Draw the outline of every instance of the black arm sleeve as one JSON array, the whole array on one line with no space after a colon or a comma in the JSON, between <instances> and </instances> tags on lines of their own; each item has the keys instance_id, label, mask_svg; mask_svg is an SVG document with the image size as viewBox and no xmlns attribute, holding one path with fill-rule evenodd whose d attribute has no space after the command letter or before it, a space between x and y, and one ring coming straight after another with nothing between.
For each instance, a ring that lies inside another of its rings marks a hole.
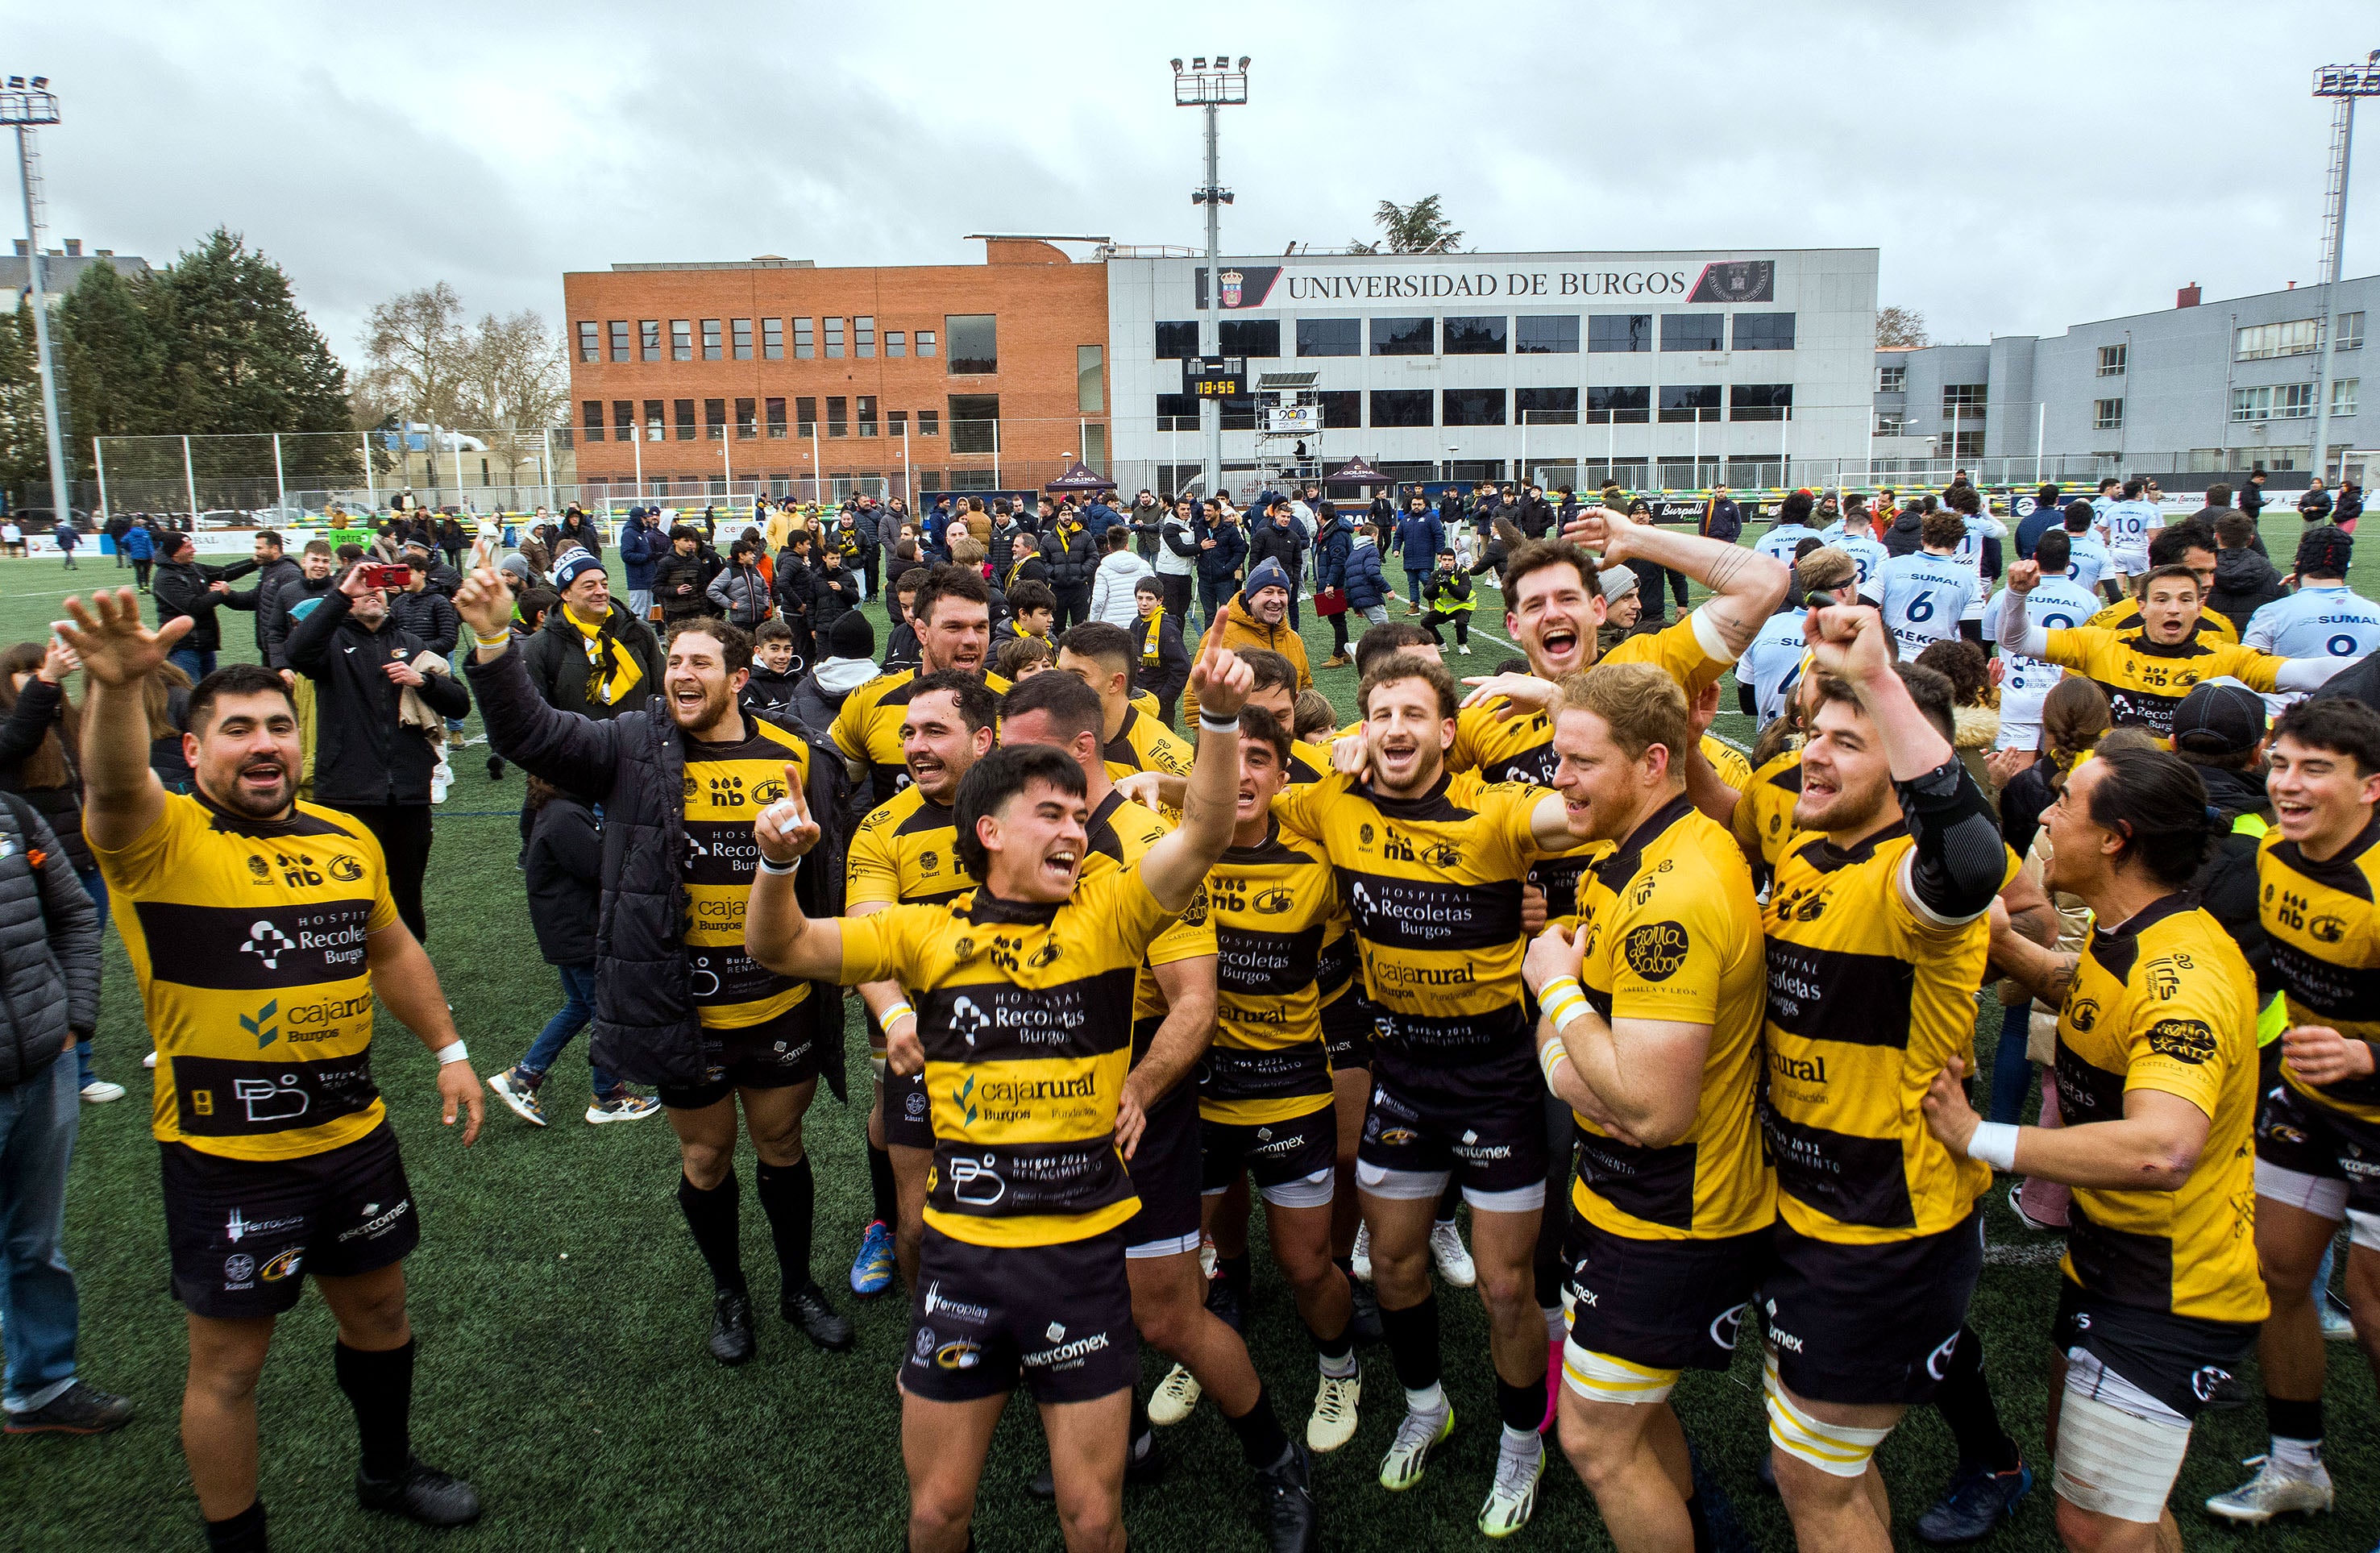
<instances>
[{"instance_id":1,"label":"black arm sleeve","mask_svg":"<svg viewBox=\"0 0 2380 1553\"><path fill-rule=\"evenodd\" d=\"M1999 891L2006 873L2006 849L1987 799L1955 755L1939 768L1894 787L1914 843L1911 885L1919 904L1935 917L1952 922L1967 920L1983 914Z\"/></svg>"}]
</instances>

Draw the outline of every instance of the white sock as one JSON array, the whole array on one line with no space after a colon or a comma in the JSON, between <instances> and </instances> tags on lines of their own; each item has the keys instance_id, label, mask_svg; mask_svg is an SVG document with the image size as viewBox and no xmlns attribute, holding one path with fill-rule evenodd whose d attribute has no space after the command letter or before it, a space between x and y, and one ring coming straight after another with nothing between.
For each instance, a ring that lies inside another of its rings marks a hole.
<instances>
[{"instance_id":1,"label":"white sock","mask_svg":"<svg viewBox=\"0 0 2380 1553\"><path fill-rule=\"evenodd\" d=\"M2321 1441L2289 1439L2276 1436L2270 1438L2270 1459L2275 1465L2296 1476L2308 1476L2322 1466Z\"/></svg>"},{"instance_id":2,"label":"white sock","mask_svg":"<svg viewBox=\"0 0 2380 1553\"><path fill-rule=\"evenodd\" d=\"M1541 1437L1534 1430L1518 1430L1508 1425L1501 1427L1500 1449L1502 1453L1518 1458L1534 1457L1541 1444Z\"/></svg>"},{"instance_id":3,"label":"white sock","mask_svg":"<svg viewBox=\"0 0 2380 1553\"><path fill-rule=\"evenodd\" d=\"M1409 1412L1416 1413L1443 1412L1448 1405L1439 1383L1434 1381L1427 1388L1420 1389L1406 1388L1406 1395Z\"/></svg>"},{"instance_id":4,"label":"white sock","mask_svg":"<svg viewBox=\"0 0 2380 1553\"><path fill-rule=\"evenodd\" d=\"M1327 1355L1318 1355L1320 1372L1326 1377L1343 1379L1354 1377L1359 1372L1358 1361L1352 1348L1350 1352L1335 1360Z\"/></svg>"}]
</instances>

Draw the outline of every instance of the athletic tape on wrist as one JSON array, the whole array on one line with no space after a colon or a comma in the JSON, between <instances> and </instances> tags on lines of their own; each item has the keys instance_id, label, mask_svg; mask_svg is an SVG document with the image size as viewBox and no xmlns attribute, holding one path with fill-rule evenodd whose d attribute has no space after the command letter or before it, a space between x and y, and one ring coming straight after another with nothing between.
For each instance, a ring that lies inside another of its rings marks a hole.
<instances>
[{"instance_id":1,"label":"athletic tape on wrist","mask_svg":"<svg viewBox=\"0 0 2380 1553\"><path fill-rule=\"evenodd\" d=\"M1980 1122L1966 1147L1967 1157L1989 1164L2000 1171L2014 1171L2018 1128L2016 1124Z\"/></svg>"},{"instance_id":2,"label":"athletic tape on wrist","mask_svg":"<svg viewBox=\"0 0 2380 1553\"><path fill-rule=\"evenodd\" d=\"M1202 707L1199 717L1200 727L1204 730L1217 732L1238 732L1240 723L1236 713L1226 719L1219 721L1211 718Z\"/></svg>"},{"instance_id":3,"label":"athletic tape on wrist","mask_svg":"<svg viewBox=\"0 0 2380 1553\"><path fill-rule=\"evenodd\" d=\"M480 648L492 649L508 646L511 640L509 633L492 637L480 637L475 630L473 634L475 642Z\"/></svg>"},{"instance_id":4,"label":"athletic tape on wrist","mask_svg":"<svg viewBox=\"0 0 2380 1553\"><path fill-rule=\"evenodd\" d=\"M440 1049L435 1053L441 1065L468 1061L468 1048L460 1037L446 1046Z\"/></svg>"}]
</instances>

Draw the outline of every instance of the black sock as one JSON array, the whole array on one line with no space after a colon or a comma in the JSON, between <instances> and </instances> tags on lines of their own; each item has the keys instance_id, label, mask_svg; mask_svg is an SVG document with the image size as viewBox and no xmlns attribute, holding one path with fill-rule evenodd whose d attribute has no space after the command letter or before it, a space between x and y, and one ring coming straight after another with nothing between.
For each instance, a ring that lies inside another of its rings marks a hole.
<instances>
[{"instance_id":1,"label":"black sock","mask_svg":"<svg viewBox=\"0 0 2380 1553\"><path fill-rule=\"evenodd\" d=\"M1354 1345L1353 1323L1351 1318L1335 1337L1325 1337L1308 1330L1321 1359L1336 1364L1344 1361L1352 1353Z\"/></svg>"},{"instance_id":2,"label":"black sock","mask_svg":"<svg viewBox=\"0 0 2380 1553\"><path fill-rule=\"evenodd\" d=\"M1500 1418L1506 1426L1516 1431L1535 1433L1544 1420L1547 1398L1545 1376L1541 1372L1531 1381L1516 1386L1498 1377L1496 1386Z\"/></svg>"},{"instance_id":3,"label":"black sock","mask_svg":"<svg viewBox=\"0 0 2380 1553\"><path fill-rule=\"evenodd\" d=\"M1402 1310L1380 1308L1384 1333L1400 1383L1409 1390L1422 1390L1438 1383L1441 1377L1440 1345L1437 1295L1433 1292L1417 1304Z\"/></svg>"},{"instance_id":4,"label":"black sock","mask_svg":"<svg viewBox=\"0 0 2380 1553\"><path fill-rule=\"evenodd\" d=\"M1982 1364L1980 1341L1972 1328L1961 1329L1951 1354L1945 1377L1933 1401L1955 1438L1962 1468L2005 1473L2016 1470L2021 1460L2017 1444L2002 1430Z\"/></svg>"},{"instance_id":5,"label":"black sock","mask_svg":"<svg viewBox=\"0 0 2380 1553\"><path fill-rule=\"evenodd\" d=\"M868 1148L868 1165L874 1219L892 1230L898 1226L898 1205L897 1189L888 1149L871 1144Z\"/></svg>"},{"instance_id":6,"label":"black sock","mask_svg":"<svg viewBox=\"0 0 2380 1553\"><path fill-rule=\"evenodd\" d=\"M1274 1411L1268 1392L1260 1384L1259 1394L1253 1406L1241 1416L1225 1418L1238 1438L1245 1460L1253 1469L1262 1470L1277 1464L1288 1450L1290 1441Z\"/></svg>"},{"instance_id":7,"label":"black sock","mask_svg":"<svg viewBox=\"0 0 2380 1553\"><path fill-rule=\"evenodd\" d=\"M360 1438L362 1465L365 1474L383 1482L401 1476L409 1459L409 1410L416 1346L411 1339L398 1348L383 1351L362 1351L334 1341L334 1372L337 1383L354 1409Z\"/></svg>"},{"instance_id":8,"label":"black sock","mask_svg":"<svg viewBox=\"0 0 2380 1553\"><path fill-rule=\"evenodd\" d=\"M2324 1438L2323 1402L2319 1397L2308 1401L2275 1397L2268 1392L2264 1400L2269 1435L2286 1439L2318 1442Z\"/></svg>"},{"instance_id":9,"label":"black sock","mask_svg":"<svg viewBox=\"0 0 2380 1553\"><path fill-rule=\"evenodd\" d=\"M264 1553L267 1547L265 1511L260 1497L243 1511L225 1520L205 1522L210 1553Z\"/></svg>"},{"instance_id":10,"label":"black sock","mask_svg":"<svg viewBox=\"0 0 2380 1553\"><path fill-rule=\"evenodd\" d=\"M790 1166L773 1166L762 1161L757 1169L757 1195L769 1220L785 1292L804 1290L813 1284L810 1268L815 1191L812 1164L806 1156Z\"/></svg>"},{"instance_id":11,"label":"black sock","mask_svg":"<svg viewBox=\"0 0 2380 1553\"><path fill-rule=\"evenodd\" d=\"M743 1293L747 1289L740 1262L738 1183L732 1169L715 1188L705 1191L682 1175L677 1198L698 1246L711 1273L717 1290Z\"/></svg>"},{"instance_id":12,"label":"black sock","mask_svg":"<svg viewBox=\"0 0 2380 1553\"><path fill-rule=\"evenodd\" d=\"M1454 1220L1456 1207L1461 1199L1461 1185L1451 1176L1447 1185L1443 1190L1435 1213L1435 1223L1450 1223Z\"/></svg>"},{"instance_id":13,"label":"black sock","mask_svg":"<svg viewBox=\"0 0 2380 1553\"><path fill-rule=\"evenodd\" d=\"M1250 1253L1245 1250L1241 1254L1231 1257L1217 1256L1217 1269L1221 1280L1232 1294L1239 1296L1244 1304L1252 1286L1252 1265Z\"/></svg>"},{"instance_id":14,"label":"black sock","mask_svg":"<svg viewBox=\"0 0 2380 1553\"><path fill-rule=\"evenodd\" d=\"M1694 1553L1716 1553L1716 1542L1709 1524L1706 1508L1697 1490L1686 1498L1686 1507L1692 1530Z\"/></svg>"}]
</instances>

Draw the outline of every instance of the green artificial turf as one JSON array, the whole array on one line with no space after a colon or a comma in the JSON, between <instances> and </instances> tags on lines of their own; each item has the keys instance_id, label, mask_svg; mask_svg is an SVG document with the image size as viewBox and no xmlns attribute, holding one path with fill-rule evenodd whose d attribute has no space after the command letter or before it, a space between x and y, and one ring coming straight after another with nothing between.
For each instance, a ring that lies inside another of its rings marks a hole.
<instances>
[{"instance_id":1,"label":"green artificial turf","mask_svg":"<svg viewBox=\"0 0 2380 1553\"><path fill-rule=\"evenodd\" d=\"M331 1374L332 1323L310 1296L284 1323L261 1390L263 1496L280 1547L503 1549L803 1547L830 1552L899 1548L905 1505L893 1377L906 1334L903 1298L851 1299L844 1276L868 1207L860 1095L848 1109L821 1093L807 1132L818 1178L816 1274L859 1325L855 1353L821 1354L770 1316L754 1364L724 1370L705 1355L710 1286L674 1205L675 1147L663 1119L598 1128L583 1125L584 1046L565 1054L545 1091L553 1125L537 1131L495 1105L475 1147L438 1125L430 1059L384 1017L378 1071L416 1191L425 1240L407 1265L419 1354L414 1421L419 1453L477 1484L489 1509L476 1530L435 1535L358 1511L352 1495L354 1426ZM181 1313L170 1297L138 992L111 927L98 1063L134 1093L115 1106L84 1108L68 1205L68 1250L82 1289L82 1375L136 1401L136 1422L113 1437L0 1438L0 1547L42 1549L198 1548L203 1542L176 1433L185 1349ZM515 1060L558 1001L558 981L538 956L515 864L519 773L492 785L475 746L441 811L428 891L431 954L482 1075ZM1402 1402L1385 1350L1366 1351L1364 1425L1352 1445L1318 1464L1327 1547L1401 1552L1482 1544L1472 1523L1488 1486L1498 1429L1480 1308L1467 1292L1446 1291L1440 1304L1457 1433L1419 1488L1390 1496L1373 1478ZM2192 1549L2367 1549L2380 1523L2373 1377L2350 1346L2334 1344L2326 1452L2341 1490L2337 1512L2305 1525L2235 1532L2195 1507L2244 1476L2238 1461L2265 1448L2257 1407L2203 1418L2174 1502ZM2039 1462L2056 1242L2021 1229L1998 1189L1987 1199L1993 1257L1973 1307L2005 1421ZM1127 1498L1127 1525L1137 1547L1183 1553L1259 1546L1236 1443L1210 1406L1160 1437L1169 1475ZM1789 1525L1755 1474L1766 1444L1755 1354L1748 1345L1727 1376L1688 1376L1674 1399L1706 1471L1719 1489L1722 1547L1788 1547ZM1041 1459L1038 1425L1022 1403L1012 1407L994 1446L977 1524L987 1553L1057 1547L1054 1517L1024 1489ZM1287 1425L1302 1430L1317 1372L1286 1290L1260 1256L1248 1338ZM53 560L0 561L0 642L40 637L67 587L129 578L95 557L70 577ZM1953 1464L1947 1429L1921 1408L1880 1453L1902 1540ZM1588 1495L1558 1461L1520 1547L1609 1547ZM2020 1550L2055 1546L2046 1482L1989 1546ZM747 1193L744 1256L765 1310L775 1286L765 1221ZM1473 655L1457 671L1486 674L1507 649L1493 591L1483 589ZM2267 542L2285 570L2298 519L2268 516ZM249 619L225 613L226 658L250 656ZM1985 999L1977 1042L1986 1074L2000 1016ZM1354 675L1342 668L1317 677L1344 711ZM1330 631L1308 613L1304 632L1314 662L1328 656ZM2380 568L2366 555L2356 567L2358 590L2372 596ZM856 1020L846 1028L855 1074L866 1074ZM1746 721L1730 710L1718 730L1748 744Z\"/></svg>"}]
</instances>

